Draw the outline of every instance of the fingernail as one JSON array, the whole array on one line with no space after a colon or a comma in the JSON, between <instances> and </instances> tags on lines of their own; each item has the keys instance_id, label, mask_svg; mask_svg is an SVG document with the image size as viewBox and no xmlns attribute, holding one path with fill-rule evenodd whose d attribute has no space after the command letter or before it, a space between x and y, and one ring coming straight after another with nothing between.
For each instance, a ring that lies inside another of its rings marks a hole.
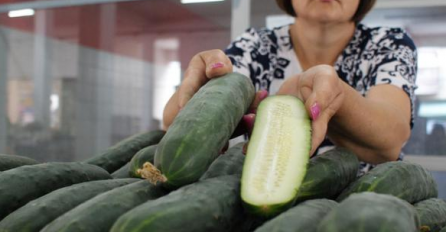
<instances>
[{"instance_id":1,"label":"fingernail","mask_svg":"<svg viewBox=\"0 0 446 232\"><path fill-rule=\"evenodd\" d=\"M261 100L265 99L268 95L268 91L264 90L261 90L259 94L259 96L260 100Z\"/></svg>"},{"instance_id":2,"label":"fingernail","mask_svg":"<svg viewBox=\"0 0 446 232\"><path fill-rule=\"evenodd\" d=\"M244 121L250 123L252 123L253 119L255 114L251 114L253 113L245 115L244 114L243 119Z\"/></svg>"},{"instance_id":3,"label":"fingernail","mask_svg":"<svg viewBox=\"0 0 446 232\"><path fill-rule=\"evenodd\" d=\"M320 108L318 104L316 103L314 103L311 107L311 115L313 120L316 120L319 116L320 112Z\"/></svg>"},{"instance_id":4,"label":"fingernail","mask_svg":"<svg viewBox=\"0 0 446 232\"><path fill-rule=\"evenodd\" d=\"M211 65L212 70L213 69L220 68L224 67L224 63L220 62L218 62Z\"/></svg>"}]
</instances>

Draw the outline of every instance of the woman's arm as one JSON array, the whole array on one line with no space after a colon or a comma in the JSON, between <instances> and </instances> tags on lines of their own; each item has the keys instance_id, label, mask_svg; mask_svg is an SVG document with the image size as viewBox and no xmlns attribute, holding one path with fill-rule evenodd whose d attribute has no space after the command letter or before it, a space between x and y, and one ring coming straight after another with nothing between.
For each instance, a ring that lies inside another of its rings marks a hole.
<instances>
[{"instance_id":1,"label":"woman's arm","mask_svg":"<svg viewBox=\"0 0 446 232\"><path fill-rule=\"evenodd\" d=\"M336 145L345 147L356 153L360 159L366 162L374 164L397 160L401 149L410 136L411 104L408 96L403 90L391 85L378 85L370 89L366 97L364 97L351 87L343 82L344 101L343 102L328 124L328 138Z\"/></svg>"},{"instance_id":2,"label":"woman's arm","mask_svg":"<svg viewBox=\"0 0 446 232\"><path fill-rule=\"evenodd\" d=\"M312 154L326 136L336 145L345 147L356 153L361 160L370 163L380 163L397 159L402 146L410 134L410 99L404 91L391 85L378 85L369 90L368 95L364 97L338 77L337 73L332 66L324 65L318 65L296 76L287 79L277 94L284 94L293 95L303 100L307 110L313 119L312 126Z\"/></svg>"}]
</instances>

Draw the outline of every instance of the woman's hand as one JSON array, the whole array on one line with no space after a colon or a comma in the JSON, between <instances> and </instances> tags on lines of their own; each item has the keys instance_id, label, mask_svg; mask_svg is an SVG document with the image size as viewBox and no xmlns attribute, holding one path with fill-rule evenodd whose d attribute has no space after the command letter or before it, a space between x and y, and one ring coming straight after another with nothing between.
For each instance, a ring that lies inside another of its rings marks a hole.
<instances>
[{"instance_id":1,"label":"woman's hand","mask_svg":"<svg viewBox=\"0 0 446 232\"><path fill-rule=\"evenodd\" d=\"M286 79L277 93L277 95L289 95L296 96L304 102L307 111L312 119L312 138L311 155L315 152L316 148L320 145L325 138L329 121L342 105L344 98L344 88L341 80L332 66L324 65L319 65L313 67L302 73Z\"/></svg>"},{"instance_id":2,"label":"woman's hand","mask_svg":"<svg viewBox=\"0 0 446 232\"><path fill-rule=\"evenodd\" d=\"M170 99L166 105L163 114L163 121L164 129L167 129L171 124L178 113L187 103L198 90L211 79L232 72L232 63L222 50L210 50L199 53L192 58L184 74L183 82L181 84L179 88Z\"/></svg>"},{"instance_id":3,"label":"woman's hand","mask_svg":"<svg viewBox=\"0 0 446 232\"><path fill-rule=\"evenodd\" d=\"M182 109L198 90L210 80L224 75L233 71L233 67L231 61L222 50L210 50L199 53L192 58L187 69L185 70L183 81L178 89L167 103L163 113L163 123L165 131L171 125L178 112ZM246 132L251 126L253 119L253 115L248 115L244 117L235 134L239 135ZM254 114L258 105L268 94L267 91L258 91L250 107L249 112Z\"/></svg>"}]
</instances>

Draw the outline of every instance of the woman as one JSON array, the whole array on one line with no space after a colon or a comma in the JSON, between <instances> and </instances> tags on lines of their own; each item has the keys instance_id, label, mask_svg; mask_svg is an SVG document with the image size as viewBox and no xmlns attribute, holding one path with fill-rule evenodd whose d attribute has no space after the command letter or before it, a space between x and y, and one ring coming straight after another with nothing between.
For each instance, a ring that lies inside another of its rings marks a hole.
<instances>
[{"instance_id":1,"label":"woman","mask_svg":"<svg viewBox=\"0 0 446 232\"><path fill-rule=\"evenodd\" d=\"M250 29L230 45L224 53L218 50L205 51L193 57L185 74L183 83L167 104L164 114L164 123L167 128L178 112L201 86L211 79L232 71L242 73L250 77L258 91L251 108L254 112L259 102L269 94L286 94L296 96L303 100L312 120L312 154L320 152L324 149L317 149L331 144L348 148L357 154L359 159L370 164L376 164L401 159L401 148L408 139L413 122L413 106L416 74L416 49L414 43L403 30L396 28L369 28L359 23L374 4L376 0L276 0L279 6L286 12L296 18L294 24L270 30L258 30ZM247 124L252 123L253 114L244 117ZM366 171L371 166L364 163L361 171Z\"/></svg>"}]
</instances>

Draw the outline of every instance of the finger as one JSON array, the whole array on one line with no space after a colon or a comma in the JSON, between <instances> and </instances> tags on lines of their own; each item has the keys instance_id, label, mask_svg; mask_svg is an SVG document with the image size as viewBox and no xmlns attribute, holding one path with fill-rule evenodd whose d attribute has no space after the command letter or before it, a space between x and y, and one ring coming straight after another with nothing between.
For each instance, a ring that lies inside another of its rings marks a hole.
<instances>
[{"instance_id":1,"label":"finger","mask_svg":"<svg viewBox=\"0 0 446 232\"><path fill-rule=\"evenodd\" d=\"M248 114L244 116L243 115L243 120L245 125L246 125L247 132L249 137L251 137L251 136L253 129L255 121L255 114Z\"/></svg>"},{"instance_id":2,"label":"finger","mask_svg":"<svg viewBox=\"0 0 446 232\"><path fill-rule=\"evenodd\" d=\"M234 138L242 135L247 134L250 136L254 125L255 116L256 115L251 113L251 114L244 115L231 136L231 138Z\"/></svg>"},{"instance_id":3,"label":"finger","mask_svg":"<svg viewBox=\"0 0 446 232\"><path fill-rule=\"evenodd\" d=\"M268 96L268 91L264 90L261 90L257 92L253 101L249 109L249 112L255 114L260 103L263 100Z\"/></svg>"},{"instance_id":4,"label":"finger","mask_svg":"<svg viewBox=\"0 0 446 232\"><path fill-rule=\"evenodd\" d=\"M220 50L211 50L209 51L202 52L194 56L190 62L188 67L184 75L183 82L180 87L178 91L178 103L180 108L183 108L186 104L199 89L210 79L223 75L227 73L232 72L232 65L228 57Z\"/></svg>"},{"instance_id":5,"label":"finger","mask_svg":"<svg viewBox=\"0 0 446 232\"><path fill-rule=\"evenodd\" d=\"M313 156L315 151L324 140L326 136L328 121L327 117L325 114L318 119L320 120L312 121L312 138L310 156Z\"/></svg>"},{"instance_id":6,"label":"finger","mask_svg":"<svg viewBox=\"0 0 446 232\"><path fill-rule=\"evenodd\" d=\"M245 143L243 147L242 153L245 155L246 155L249 144L249 139L248 142Z\"/></svg>"},{"instance_id":7,"label":"finger","mask_svg":"<svg viewBox=\"0 0 446 232\"><path fill-rule=\"evenodd\" d=\"M205 73L207 78L210 79L224 75L233 71L233 68L232 63L226 54L221 50L215 49L216 50L212 50L201 53L201 57L206 66L206 73Z\"/></svg>"},{"instance_id":8,"label":"finger","mask_svg":"<svg viewBox=\"0 0 446 232\"><path fill-rule=\"evenodd\" d=\"M285 80L282 84L278 91L277 91L276 95L289 95L297 97L302 100L303 100L302 96L299 90L300 80L300 75L295 75L297 76L290 77Z\"/></svg>"},{"instance_id":9,"label":"finger","mask_svg":"<svg viewBox=\"0 0 446 232\"><path fill-rule=\"evenodd\" d=\"M340 94L342 94L339 84L341 81L337 76L334 70L330 69L314 69L304 73L301 77L300 83L301 85L300 90L304 100L307 111L310 115L313 120L317 120L317 119L322 112L326 113L331 117L336 110L329 109L337 106L332 104L338 99Z\"/></svg>"}]
</instances>

